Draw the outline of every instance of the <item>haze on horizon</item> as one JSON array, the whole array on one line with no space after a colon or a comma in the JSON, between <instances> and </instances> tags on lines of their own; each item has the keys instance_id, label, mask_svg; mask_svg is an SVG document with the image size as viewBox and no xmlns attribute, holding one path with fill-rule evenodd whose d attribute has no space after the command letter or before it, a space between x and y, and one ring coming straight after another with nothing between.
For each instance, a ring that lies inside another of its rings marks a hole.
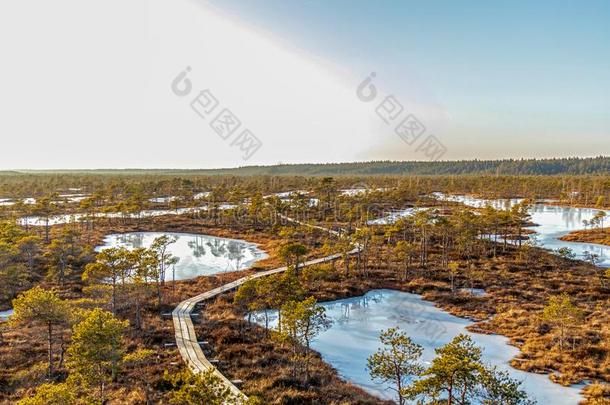
<instances>
[{"instance_id":1,"label":"haze on horizon","mask_svg":"<svg viewBox=\"0 0 610 405\"><path fill-rule=\"evenodd\" d=\"M27 0L0 3L0 46L4 52L0 68L1 148L0 169L173 168L207 168L284 163L306 163L376 160L428 160L415 145L408 145L376 114L375 107L390 94L403 105L403 115L412 114L446 147L445 160L585 156L610 155L610 3L603 1L515 2L500 5L485 2L446 1L439 3L388 1L380 5L360 0L282 2L278 0L241 1L233 0L148 0L89 2L74 0ZM219 102L214 114L228 107L241 122L240 128L225 140L210 128L214 115L200 117L190 106L195 96L205 89ZM263 144L247 161L234 143L235 137L247 127ZM379 93L374 102L366 103L357 97L357 87L371 72L375 72L374 84ZM192 90L186 97L172 92L172 81L188 66Z\"/></svg>"}]
</instances>

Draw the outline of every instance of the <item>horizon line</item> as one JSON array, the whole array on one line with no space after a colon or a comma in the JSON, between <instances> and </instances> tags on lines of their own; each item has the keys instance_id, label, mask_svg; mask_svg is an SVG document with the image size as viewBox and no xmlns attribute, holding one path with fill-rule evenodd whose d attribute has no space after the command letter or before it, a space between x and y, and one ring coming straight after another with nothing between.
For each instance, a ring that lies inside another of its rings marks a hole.
<instances>
[{"instance_id":1,"label":"horizon line","mask_svg":"<svg viewBox=\"0 0 610 405\"><path fill-rule=\"evenodd\" d=\"M38 172L61 171L102 171L106 170L117 171L187 171L207 171L230 170L236 170L250 168L266 168L275 167L298 166L333 165L365 164L378 163L403 163L426 164L460 163L463 162L495 162L518 161L536 161L559 160L572 160L601 159L610 158L610 156L600 155L594 156L577 156L561 157L539 158L523 158L479 159L466 159L444 160L433 161L419 160L369 160L337 162L326 162L286 163L280 162L273 164L250 165L227 167L206 168L152 167L148 168L144 167L131 167L113 168L109 167L87 168L55 168L33 169L22 168L0 169L0 173L5 172Z\"/></svg>"}]
</instances>

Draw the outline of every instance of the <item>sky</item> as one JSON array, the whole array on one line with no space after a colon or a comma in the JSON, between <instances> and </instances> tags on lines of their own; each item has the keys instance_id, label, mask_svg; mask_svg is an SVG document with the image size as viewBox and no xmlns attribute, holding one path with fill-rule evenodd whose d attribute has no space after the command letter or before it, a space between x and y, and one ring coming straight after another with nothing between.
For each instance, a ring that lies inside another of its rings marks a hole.
<instances>
[{"instance_id":1,"label":"sky","mask_svg":"<svg viewBox=\"0 0 610 405\"><path fill-rule=\"evenodd\" d=\"M0 169L107 168L207 168L261 164L379 160L447 160L610 155L610 1L520 1L504 2L472 1L256 0L107 0L103 1L65 0L12 0L0 2L0 110Z\"/></svg>"}]
</instances>

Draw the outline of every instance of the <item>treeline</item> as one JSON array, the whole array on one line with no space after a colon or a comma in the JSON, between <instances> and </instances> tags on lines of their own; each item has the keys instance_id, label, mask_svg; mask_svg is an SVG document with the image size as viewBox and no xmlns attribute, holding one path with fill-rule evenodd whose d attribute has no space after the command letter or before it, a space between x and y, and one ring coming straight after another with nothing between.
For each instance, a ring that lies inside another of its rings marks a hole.
<instances>
[{"instance_id":1,"label":"treeline","mask_svg":"<svg viewBox=\"0 0 610 405\"><path fill-rule=\"evenodd\" d=\"M161 174L178 176L189 175L303 175L308 176L353 175L449 175L476 174L529 175L555 175L566 174L573 175L596 174L610 174L610 157L600 156L592 158L581 158L577 157L567 158L537 159L471 160L449 161L383 161L313 164L281 164L269 166L248 166L236 168L186 170L174 169L121 169L113 170L109 169L74 171L51 171L38 173L55 173L60 174L79 173L102 174L141 175L157 175Z\"/></svg>"},{"instance_id":2,"label":"treeline","mask_svg":"<svg viewBox=\"0 0 610 405\"><path fill-rule=\"evenodd\" d=\"M384 161L322 164L292 164L269 166L256 166L210 171L203 171L207 174L271 175L415 175L452 175L475 174L528 175L549 175L568 174L572 175L595 174L610 174L610 158L601 156L592 158L519 159L491 160L470 160L431 162L413 161Z\"/></svg>"}]
</instances>

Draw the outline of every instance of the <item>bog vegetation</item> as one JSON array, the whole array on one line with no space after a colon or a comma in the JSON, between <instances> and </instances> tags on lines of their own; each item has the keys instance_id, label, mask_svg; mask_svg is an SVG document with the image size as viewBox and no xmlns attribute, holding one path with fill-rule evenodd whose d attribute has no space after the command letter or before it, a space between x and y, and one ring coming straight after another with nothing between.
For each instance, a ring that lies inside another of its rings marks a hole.
<instances>
[{"instance_id":1,"label":"bog vegetation","mask_svg":"<svg viewBox=\"0 0 610 405\"><path fill-rule=\"evenodd\" d=\"M402 177L390 175L407 170L394 163L382 175L325 177L262 175L238 177L231 175L190 173L46 173L0 175L0 310L15 310L9 321L0 323L0 403L42 404L125 403L221 404L238 401L215 374L191 374L174 346L173 322L166 316L180 301L256 271L288 266L285 273L253 280L207 305L202 322L196 324L197 336L207 341L206 354L219 360L218 369L230 378L239 380L251 403L277 404L300 403L384 403L340 378L310 345L331 324L319 302L358 295L379 287L419 293L452 313L476 319L475 331L507 335L522 351L512 365L528 371L552 373L550 378L565 385L590 380L586 393L589 403L604 403L610 399L610 273L596 265L599 257L579 262L568 249L552 255L528 241L529 205L545 198L563 204L607 208L610 201L610 179L607 175L607 158L597 159L461 164L459 170L489 174L478 176L456 175ZM392 328L380 334L381 349L369 358L369 370L373 379L392 383L398 403L528 403L527 395L506 375L481 362L480 351L464 334L437 350L435 361L426 368L420 361L421 351L404 330ZM95 250L106 234L136 231L189 232L251 240L271 255L246 272L226 273L174 282L166 281L178 259L170 251L175 240L165 235L146 248ZM474 209L432 198L432 192L490 197L522 197L527 200L507 211L491 208ZM251 321L252 314L278 310L278 327L260 326ZM391 212L415 207L414 213L387 224L369 222ZM585 175L521 176L497 175L514 169L526 174L577 173ZM305 260L339 254L333 262L306 267ZM602 215L586 228L607 237ZM355 173L364 173L382 166L364 165ZM467 293L476 288L485 289L485 297ZM442 163L433 169L443 174Z\"/></svg>"}]
</instances>

